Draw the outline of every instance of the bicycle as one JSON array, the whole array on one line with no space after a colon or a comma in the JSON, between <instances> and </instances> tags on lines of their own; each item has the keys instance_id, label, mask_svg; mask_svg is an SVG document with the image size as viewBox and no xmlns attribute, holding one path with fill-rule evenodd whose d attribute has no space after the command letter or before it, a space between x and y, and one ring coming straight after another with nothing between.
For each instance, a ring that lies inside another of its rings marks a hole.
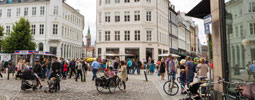
<instances>
[{"instance_id":1,"label":"bicycle","mask_svg":"<svg viewBox=\"0 0 255 100\"><path fill-rule=\"evenodd\" d=\"M243 95L243 90L245 90L241 87L244 85L246 85L250 83L248 82L243 82L244 81L239 79L237 80L242 81L242 82L231 82L223 81L224 85L225 83L227 88L228 86L227 92L222 95L223 99L224 100L229 100L226 98L230 98L236 100L254 100L254 97L253 99L249 99L249 98ZM253 83L255 82L250 82Z\"/></svg>"},{"instance_id":2,"label":"bicycle","mask_svg":"<svg viewBox=\"0 0 255 100\"><path fill-rule=\"evenodd\" d=\"M174 81L174 78L170 73L169 77L170 77L168 81L164 83L163 88L164 91L167 95L174 96L179 92L179 88L178 84Z\"/></svg>"}]
</instances>

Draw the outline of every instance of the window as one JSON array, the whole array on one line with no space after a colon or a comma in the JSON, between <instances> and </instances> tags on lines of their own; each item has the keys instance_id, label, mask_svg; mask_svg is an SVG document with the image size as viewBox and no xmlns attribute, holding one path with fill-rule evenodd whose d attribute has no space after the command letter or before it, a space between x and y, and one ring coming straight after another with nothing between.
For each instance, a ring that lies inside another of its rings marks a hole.
<instances>
[{"instance_id":1,"label":"window","mask_svg":"<svg viewBox=\"0 0 255 100\"><path fill-rule=\"evenodd\" d=\"M20 13L21 9L19 8L17 8L16 11L16 16L19 17L20 15Z\"/></svg>"},{"instance_id":2,"label":"window","mask_svg":"<svg viewBox=\"0 0 255 100\"><path fill-rule=\"evenodd\" d=\"M32 7L32 15L35 16L36 14L36 7Z\"/></svg>"},{"instance_id":3,"label":"window","mask_svg":"<svg viewBox=\"0 0 255 100\"><path fill-rule=\"evenodd\" d=\"M110 22L110 12L106 12L105 15L105 22Z\"/></svg>"},{"instance_id":4,"label":"window","mask_svg":"<svg viewBox=\"0 0 255 100\"><path fill-rule=\"evenodd\" d=\"M115 41L120 41L120 31L115 31Z\"/></svg>"},{"instance_id":5,"label":"window","mask_svg":"<svg viewBox=\"0 0 255 100\"><path fill-rule=\"evenodd\" d=\"M46 7L42 6L40 8L40 14L42 17L45 13L45 8Z\"/></svg>"},{"instance_id":6,"label":"window","mask_svg":"<svg viewBox=\"0 0 255 100\"><path fill-rule=\"evenodd\" d=\"M99 16L99 23L103 22L102 21L102 13L100 11Z\"/></svg>"},{"instance_id":7,"label":"window","mask_svg":"<svg viewBox=\"0 0 255 100\"><path fill-rule=\"evenodd\" d=\"M135 14L134 16L135 18L135 21L140 21L140 11L135 11L134 15Z\"/></svg>"},{"instance_id":8,"label":"window","mask_svg":"<svg viewBox=\"0 0 255 100\"><path fill-rule=\"evenodd\" d=\"M31 25L31 32L34 36L35 35L36 29L36 25Z\"/></svg>"},{"instance_id":9,"label":"window","mask_svg":"<svg viewBox=\"0 0 255 100\"><path fill-rule=\"evenodd\" d=\"M255 23L250 23L250 35L251 35L255 34Z\"/></svg>"},{"instance_id":10,"label":"window","mask_svg":"<svg viewBox=\"0 0 255 100\"><path fill-rule=\"evenodd\" d=\"M124 32L125 34L125 41L129 41L130 39L130 31L126 31Z\"/></svg>"},{"instance_id":11,"label":"window","mask_svg":"<svg viewBox=\"0 0 255 100\"><path fill-rule=\"evenodd\" d=\"M134 2L139 2L141 0L134 0Z\"/></svg>"},{"instance_id":12,"label":"window","mask_svg":"<svg viewBox=\"0 0 255 100\"><path fill-rule=\"evenodd\" d=\"M238 37L239 32L238 27L237 25L235 28L236 33L236 37Z\"/></svg>"},{"instance_id":13,"label":"window","mask_svg":"<svg viewBox=\"0 0 255 100\"><path fill-rule=\"evenodd\" d=\"M150 35L152 35L152 31L148 31L146 32L147 34L147 41L151 41L152 40L152 36Z\"/></svg>"},{"instance_id":14,"label":"window","mask_svg":"<svg viewBox=\"0 0 255 100\"><path fill-rule=\"evenodd\" d=\"M105 41L110 41L110 31L105 31Z\"/></svg>"},{"instance_id":15,"label":"window","mask_svg":"<svg viewBox=\"0 0 255 100\"><path fill-rule=\"evenodd\" d=\"M56 15L58 15L58 6L54 6L54 10L53 14Z\"/></svg>"},{"instance_id":16,"label":"window","mask_svg":"<svg viewBox=\"0 0 255 100\"><path fill-rule=\"evenodd\" d=\"M0 17L2 17L2 9L0 9Z\"/></svg>"},{"instance_id":17,"label":"window","mask_svg":"<svg viewBox=\"0 0 255 100\"><path fill-rule=\"evenodd\" d=\"M7 17L11 17L11 9L7 9Z\"/></svg>"},{"instance_id":18,"label":"window","mask_svg":"<svg viewBox=\"0 0 255 100\"><path fill-rule=\"evenodd\" d=\"M249 2L249 12L255 12L255 2Z\"/></svg>"},{"instance_id":19,"label":"window","mask_svg":"<svg viewBox=\"0 0 255 100\"><path fill-rule=\"evenodd\" d=\"M99 33L99 41L101 41L102 35L100 30Z\"/></svg>"},{"instance_id":20,"label":"window","mask_svg":"<svg viewBox=\"0 0 255 100\"><path fill-rule=\"evenodd\" d=\"M151 21L151 11L146 11L146 21Z\"/></svg>"},{"instance_id":21,"label":"window","mask_svg":"<svg viewBox=\"0 0 255 100\"><path fill-rule=\"evenodd\" d=\"M53 34L58 34L58 24L53 24Z\"/></svg>"},{"instance_id":22,"label":"window","mask_svg":"<svg viewBox=\"0 0 255 100\"><path fill-rule=\"evenodd\" d=\"M115 3L120 3L120 0L115 0Z\"/></svg>"},{"instance_id":23,"label":"window","mask_svg":"<svg viewBox=\"0 0 255 100\"><path fill-rule=\"evenodd\" d=\"M135 32L135 41L140 41L140 32L141 31L137 30Z\"/></svg>"},{"instance_id":24,"label":"window","mask_svg":"<svg viewBox=\"0 0 255 100\"><path fill-rule=\"evenodd\" d=\"M6 26L6 35L9 35L10 33L10 26Z\"/></svg>"},{"instance_id":25,"label":"window","mask_svg":"<svg viewBox=\"0 0 255 100\"><path fill-rule=\"evenodd\" d=\"M105 4L110 4L110 0L105 0Z\"/></svg>"},{"instance_id":26,"label":"window","mask_svg":"<svg viewBox=\"0 0 255 100\"><path fill-rule=\"evenodd\" d=\"M130 2L130 0L126 0L123 2L128 3Z\"/></svg>"},{"instance_id":27,"label":"window","mask_svg":"<svg viewBox=\"0 0 255 100\"><path fill-rule=\"evenodd\" d=\"M129 22L130 20L130 12L129 11L125 11L124 14L124 20L125 22Z\"/></svg>"},{"instance_id":28,"label":"window","mask_svg":"<svg viewBox=\"0 0 255 100\"><path fill-rule=\"evenodd\" d=\"M151 0L146 0L147 3L151 3Z\"/></svg>"},{"instance_id":29,"label":"window","mask_svg":"<svg viewBox=\"0 0 255 100\"><path fill-rule=\"evenodd\" d=\"M28 8L24 8L24 16L28 16Z\"/></svg>"},{"instance_id":30,"label":"window","mask_svg":"<svg viewBox=\"0 0 255 100\"><path fill-rule=\"evenodd\" d=\"M102 1L102 0L99 0L99 4L101 7Z\"/></svg>"},{"instance_id":31,"label":"window","mask_svg":"<svg viewBox=\"0 0 255 100\"><path fill-rule=\"evenodd\" d=\"M244 31L243 29L243 25L240 25L240 35L243 36L244 36L243 32L244 34L243 30Z\"/></svg>"},{"instance_id":32,"label":"window","mask_svg":"<svg viewBox=\"0 0 255 100\"><path fill-rule=\"evenodd\" d=\"M120 22L120 12L115 12L115 22Z\"/></svg>"},{"instance_id":33,"label":"window","mask_svg":"<svg viewBox=\"0 0 255 100\"><path fill-rule=\"evenodd\" d=\"M44 34L44 24L40 24L40 28L39 33L40 35Z\"/></svg>"},{"instance_id":34,"label":"window","mask_svg":"<svg viewBox=\"0 0 255 100\"><path fill-rule=\"evenodd\" d=\"M39 51L43 51L43 43L39 43L38 45L39 49L38 47Z\"/></svg>"}]
</instances>

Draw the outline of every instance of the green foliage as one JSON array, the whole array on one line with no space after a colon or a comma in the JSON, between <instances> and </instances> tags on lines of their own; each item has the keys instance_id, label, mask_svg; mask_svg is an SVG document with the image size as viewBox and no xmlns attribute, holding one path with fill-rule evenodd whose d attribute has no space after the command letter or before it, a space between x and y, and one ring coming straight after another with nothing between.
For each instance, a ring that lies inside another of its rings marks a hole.
<instances>
[{"instance_id":1,"label":"green foliage","mask_svg":"<svg viewBox=\"0 0 255 100\"><path fill-rule=\"evenodd\" d=\"M0 26L0 51L2 51L2 39L4 34L4 30L3 26Z\"/></svg>"},{"instance_id":2,"label":"green foliage","mask_svg":"<svg viewBox=\"0 0 255 100\"><path fill-rule=\"evenodd\" d=\"M30 27L30 23L29 21L24 19L25 18L21 18L18 22L15 23L15 25L13 25L13 30L10 35L6 37L6 38L3 42L3 51L6 53L12 53L16 50L35 50L36 46L36 45L33 41L33 37L31 33Z\"/></svg>"}]
</instances>

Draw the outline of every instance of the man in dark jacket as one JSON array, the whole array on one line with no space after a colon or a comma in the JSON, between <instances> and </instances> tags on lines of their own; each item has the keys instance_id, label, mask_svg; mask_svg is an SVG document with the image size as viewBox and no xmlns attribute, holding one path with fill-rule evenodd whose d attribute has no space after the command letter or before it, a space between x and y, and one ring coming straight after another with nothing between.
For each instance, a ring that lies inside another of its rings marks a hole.
<instances>
[{"instance_id":1,"label":"man in dark jacket","mask_svg":"<svg viewBox=\"0 0 255 100\"><path fill-rule=\"evenodd\" d=\"M37 79L40 85L40 90L42 87L42 83L39 77L40 75L41 77L42 68L39 61L36 61L36 63L33 69L33 72Z\"/></svg>"},{"instance_id":2,"label":"man in dark jacket","mask_svg":"<svg viewBox=\"0 0 255 100\"><path fill-rule=\"evenodd\" d=\"M51 77L56 77L56 74L59 72L60 64L57 60L57 58L56 56L53 60L53 62L51 68Z\"/></svg>"},{"instance_id":3,"label":"man in dark jacket","mask_svg":"<svg viewBox=\"0 0 255 100\"><path fill-rule=\"evenodd\" d=\"M75 76L76 74L75 69L76 63L74 59L72 59L71 63L70 61L70 66L71 70L69 78L71 78L74 71Z\"/></svg>"},{"instance_id":4,"label":"man in dark jacket","mask_svg":"<svg viewBox=\"0 0 255 100\"><path fill-rule=\"evenodd\" d=\"M53 62L51 68L51 73L50 77L56 77L56 76L59 72L60 66L61 64L57 61L57 57L56 56L53 60ZM56 86L59 91L60 89L60 84L61 83L57 82Z\"/></svg>"}]
</instances>

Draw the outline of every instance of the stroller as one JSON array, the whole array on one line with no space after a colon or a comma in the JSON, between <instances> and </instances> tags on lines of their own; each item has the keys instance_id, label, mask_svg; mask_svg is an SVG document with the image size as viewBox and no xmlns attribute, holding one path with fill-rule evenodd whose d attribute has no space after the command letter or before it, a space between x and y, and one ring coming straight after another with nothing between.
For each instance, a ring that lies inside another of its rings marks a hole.
<instances>
[{"instance_id":1,"label":"stroller","mask_svg":"<svg viewBox=\"0 0 255 100\"><path fill-rule=\"evenodd\" d=\"M21 84L21 90L26 91L24 90L32 88L33 91L35 91L39 85L39 83L35 75L33 75L33 73L31 71L27 70L28 71L24 71L21 76L22 81Z\"/></svg>"},{"instance_id":2,"label":"stroller","mask_svg":"<svg viewBox=\"0 0 255 100\"><path fill-rule=\"evenodd\" d=\"M203 82L199 82L197 83L193 83L189 85L190 87L184 91L186 92L185 98L181 99L182 100L202 100L202 98L198 92L198 91L200 87L201 84L202 86Z\"/></svg>"},{"instance_id":3,"label":"stroller","mask_svg":"<svg viewBox=\"0 0 255 100\"><path fill-rule=\"evenodd\" d=\"M46 88L44 92L50 92L51 93L56 92L60 90L60 84L61 78L59 74L57 74L53 77L48 81L47 80L48 86L47 90Z\"/></svg>"}]
</instances>

